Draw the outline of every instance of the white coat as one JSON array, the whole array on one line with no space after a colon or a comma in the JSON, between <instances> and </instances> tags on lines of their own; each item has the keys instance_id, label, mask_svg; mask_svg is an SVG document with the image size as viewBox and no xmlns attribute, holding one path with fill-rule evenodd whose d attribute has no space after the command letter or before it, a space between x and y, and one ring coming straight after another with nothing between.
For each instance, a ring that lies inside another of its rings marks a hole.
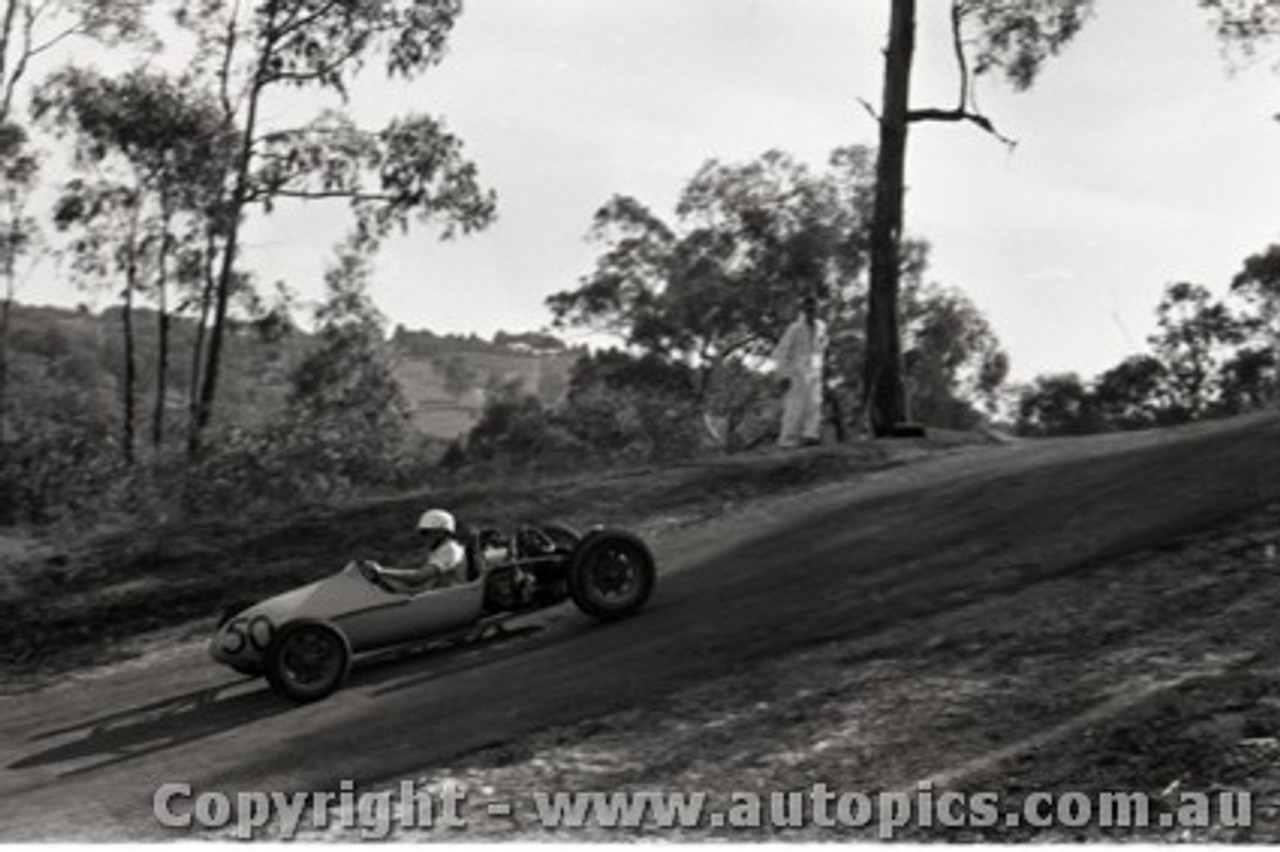
<instances>
[{"instance_id":1,"label":"white coat","mask_svg":"<svg viewBox=\"0 0 1280 852\"><path fill-rule=\"evenodd\" d=\"M780 446L795 446L802 441L814 441L819 440L821 425L823 361L829 341L826 323L817 319L811 326L802 315L790 324L773 352L777 375L789 380L789 387L785 395L782 422L778 442Z\"/></svg>"}]
</instances>

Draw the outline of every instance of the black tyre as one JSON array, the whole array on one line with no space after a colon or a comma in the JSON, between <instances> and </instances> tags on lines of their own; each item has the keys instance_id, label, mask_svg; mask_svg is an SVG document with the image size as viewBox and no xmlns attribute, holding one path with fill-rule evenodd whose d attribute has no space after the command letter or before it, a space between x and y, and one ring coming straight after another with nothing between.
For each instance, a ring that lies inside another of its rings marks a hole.
<instances>
[{"instance_id":1,"label":"black tyre","mask_svg":"<svg viewBox=\"0 0 1280 852\"><path fill-rule=\"evenodd\" d=\"M570 594L576 605L585 613L597 619L608 621L627 617L641 608L651 595L656 579L655 563L649 548L637 537L626 532L603 530L591 533L581 543L573 559L569 577Z\"/></svg>"},{"instance_id":2,"label":"black tyre","mask_svg":"<svg viewBox=\"0 0 1280 852\"><path fill-rule=\"evenodd\" d=\"M319 621L298 621L287 625L277 634L266 654L265 674L273 689L282 696L299 703L311 702L326 697L340 687L350 671L352 655L350 646L345 636L333 626Z\"/></svg>"}]
</instances>

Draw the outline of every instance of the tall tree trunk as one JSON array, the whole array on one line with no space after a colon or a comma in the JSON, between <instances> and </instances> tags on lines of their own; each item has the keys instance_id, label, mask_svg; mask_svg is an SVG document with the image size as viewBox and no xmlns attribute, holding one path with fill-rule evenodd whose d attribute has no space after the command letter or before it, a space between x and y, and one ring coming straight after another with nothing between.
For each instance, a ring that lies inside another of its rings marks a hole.
<instances>
[{"instance_id":1,"label":"tall tree trunk","mask_svg":"<svg viewBox=\"0 0 1280 852\"><path fill-rule=\"evenodd\" d=\"M188 452L193 455L198 449L196 422L198 415L202 369L208 322L216 281L214 267L217 250L215 234L211 228L207 234L204 264L204 280L201 292L199 313L192 355L188 392L189 427L188 432Z\"/></svg>"},{"instance_id":2,"label":"tall tree trunk","mask_svg":"<svg viewBox=\"0 0 1280 852\"><path fill-rule=\"evenodd\" d=\"M8 380L10 352L10 321L15 285L14 259L11 246L6 253L4 274L5 280L5 293L3 302L0 306L0 444L7 442L10 434Z\"/></svg>"},{"instance_id":3,"label":"tall tree trunk","mask_svg":"<svg viewBox=\"0 0 1280 852\"><path fill-rule=\"evenodd\" d=\"M864 391L873 435L880 437L892 434L895 425L909 419L903 375L898 311L901 237L902 233L910 83L914 49L915 23L915 0L891 0L892 7L888 48L886 52L885 74L876 175L875 201L871 237L871 274L867 321L867 353Z\"/></svg>"},{"instance_id":4,"label":"tall tree trunk","mask_svg":"<svg viewBox=\"0 0 1280 852\"><path fill-rule=\"evenodd\" d=\"M213 321L210 331L206 360L188 448L193 456L200 452L202 436L212 417L219 377L227 311L235 274L235 263L244 210L247 203L251 166L259 105L266 79L266 68L274 55L276 35L274 31L278 3L268 0L264 36L253 79L247 94L247 113L240 140L241 145L236 164L236 173L228 208L225 212L227 228L214 300ZM232 40L227 47L228 52L235 47Z\"/></svg>"},{"instance_id":5,"label":"tall tree trunk","mask_svg":"<svg viewBox=\"0 0 1280 852\"><path fill-rule=\"evenodd\" d=\"M219 379L226 320L235 272L234 263L238 248L238 239L247 192L249 162L257 95L251 93L250 118L245 127L240 162L230 204L228 232L222 250L221 265L216 284L213 302L213 318L208 340L208 349L201 381L190 443L192 454L200 452L202 434L211 421Z\"/></svg>"},{"instance_id":6,"label":"tall tree trunk","mask_svg":"<svg viewBox=\"0 0 1280 852\"><path fill-rule=\"evenodd\" d=\"M0 18L0 122L7 122L9 118L9 109L12 102L12 92L18 80L10 78L10 57L14 39L16 17L21 0L7 0L3 14Z\"/></svg>"},{"instance_id":7,"label":"tall tree trunk","mask_svg":"<svg viewBox=\"0 0 1280 852\"><path fill-rule=\"evenodd\" d=\"M167 260L169 248L169 232L168 216L166 216L161 235L161 243L157 263L158 331L157 346L158 350L157 357L155 400L152 422L152 443L157 452L161 449L164 437L165 407L167 392L167 378L169 359L169 338L170 320L167 301Z\"/></svg>"},{"instance_id":8,"label":"tall tree trunk","mask_svg":"<svg viewBox=\"0 0 1280 852\"><path fill-rule=\"evenodd\" d=\"M135 389L136 375L135 346L132 315L134 291L137 273L135 260L131 256L127 268L122 310L122 326L124 342L123 422L123 453L126 464L132 465L135 460ZM136 245L130 245L128 250L131 254L136 250Z\"/></svg>"},{"instance_id":9,"label":"tall tree trunk","mask_svg":"<svg viewBox=\"0 0 1280 852\"><path fill-rule=\"evenodd\" d=\"M4 266L5 292L3 305L0 309L0 444L6 442L10 435L9 410L9 375L10 345L9 334L11 313L15 289L16 259L18 248L18 218L15 213L6 241ZM11 77L10 68L11 51L14 43L16 17L19 10L20 0L6 0L0 19L0 124L8 123L16 79Z\"/></svg>"}]
</instances>

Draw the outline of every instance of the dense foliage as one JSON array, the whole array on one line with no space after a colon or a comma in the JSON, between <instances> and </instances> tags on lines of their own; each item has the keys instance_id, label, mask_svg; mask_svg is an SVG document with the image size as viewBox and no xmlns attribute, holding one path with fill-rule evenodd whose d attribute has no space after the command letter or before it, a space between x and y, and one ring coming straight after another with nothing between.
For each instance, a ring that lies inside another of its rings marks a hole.
<instances>
[{"instance_id":1,"label":"dense foliage","mask_svg":"<svg viewBox=\"0 0 1280 852\"><path fill-rule=\"evenodd\" d=\"M1229 297L1217 300L1205 286L1182 282L1169 285L1156 310L1158 331L1149 338L1151 352L1131 356L1088 383L1075 374L1040 376L1020 391L1016 414L1018 431L1030 435L1065 435L1169 425L1256 410L1280 400L1280 245L1247 258L1240 273L1232 280Z\"/></svg>"},{"instance_id":2,"label":"dense foliage","mask_svg":"<svg viewBox=\"0 0 1280 852\"><path fill-rule=\"evenodd\" d=\"M732 165L710 160L691 178L677 204L675 224L669 224L633 197L613 197L596 214L592 235L602 247L596 264L577 289L552 295L547 301L560 324L584 326L619 336L641 359L636 363L682 368L690 386L681 404L686 422L703 421L707 429L732 449L757 443L769 408L777 406L762 378L770 352L798 311L801 294L816 294L833 340L826 373L829 419L838 436L862 430L868 243L872 188L870 151L851 146L833 151L823 171L815 171L782 152L770 151L751 161ZM989 324L966 296L928 281L928 245L918 240L908 242L903 260L901 307L907 379L919 418L932 425L966 429L980 421L1007 373L1008 363Z\"/></svg>"}]
</instances>

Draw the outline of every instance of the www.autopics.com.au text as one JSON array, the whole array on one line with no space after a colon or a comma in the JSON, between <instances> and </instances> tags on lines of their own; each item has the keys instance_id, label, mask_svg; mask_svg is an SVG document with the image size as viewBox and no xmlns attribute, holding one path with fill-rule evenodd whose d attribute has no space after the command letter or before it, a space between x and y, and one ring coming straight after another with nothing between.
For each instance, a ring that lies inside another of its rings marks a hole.
<instances>
[{"instance_id":1,"label":"www.autopics.com.au text","mask_svg":"<svg viewBox=\"0 0 1280 852\"><path fill-rule=\"evenodd\" d=\"M288 792L196 792L189 783L166 783L153 795L153 811L158 824L173 830L209 829L226 831L239 840L268 835L289 840L305 829L333 829L356 832L363 839L382 839L399 830L465 831L476 814L493 819L511 818L519 810L531 813L536 825L549 830L596 829L780 829L809 827L858 830L873 829L879 838L890 839L906 828L978 829L999 827L1043 829L1097 827L1111 829L1246 827L1252 825L1252 801L1249 792L1179 792L1176 796L1159 798L1140 791L1096 792L1030 792L1006 803L999 793L938 790L925 781L910 791L884 792L835 791L820 782L805 790L763 792L655 791L606 792L592 791L531 792L523 802L490 798L472 803L466 786L429 787L405 780L393 788L358 792L353 781L342 781L336 791Z\"/></svg>"}]
</instances>

